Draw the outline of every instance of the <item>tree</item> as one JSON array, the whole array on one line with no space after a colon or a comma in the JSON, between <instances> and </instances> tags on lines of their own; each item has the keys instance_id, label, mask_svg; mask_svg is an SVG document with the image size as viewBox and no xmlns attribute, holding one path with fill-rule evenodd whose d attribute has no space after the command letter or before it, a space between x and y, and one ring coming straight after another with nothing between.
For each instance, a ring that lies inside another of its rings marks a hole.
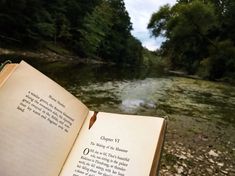
<instances>
[{"instance_id":1,"label":"tree","mask_svg":"<svg viewBox=\"0 0 235 176\"><path fill-rule=\"evenodd\" d=\"M112 23L112 27L110 32L106 35L105 39L103 40L99 49L99 56L107 60L116 62L117 63L125 63L125 56L126 50L128 50L127 44L128 40L131 35L130 30L131 32L132 26L128 13L126 10L125 5L123 0L108 0L109 4L113 11L112 20L111 18Z\"/></svg>"},{"instance_id":2,"label":"tree","mask_svg":"<svg viewBox=\"0 0 235 176\"><path fill-rule=\"evenodd\" d=\"M23 14L25 13L22 13L26 7L26 0L19 0L13 1L15 0L10 0L8 1L0 1L0 25L1 23L0 33L1 39L11 42L20 42L20 41L22 37L21 33L23 33L25 32L24 27L26 24L28 20L28 17Z\"/></svg>"},{"instance_id":3,"label":"tree","mask_svg":"<svg viewBox=\"0 0 235 176\"><path fill-rule=\"evenodd\" d=\"M80 46L80 42L82 37L81 31L85 25L85 21L84 21L87 15L91 14L94 9L102 0L88 0L90 1L84 0L69 0L65 1L65 13L66 18L69 22L70 23L70 27L69 31L72 36L68 42L69 46L77 53L81 55L84 54L84 51L82 50Z\"/></svg>"},{"instance_id":4,"label":"tree","mask_svg":"<svg viewBox=\"0 0 235 176\"><path fill-rule=\"evenodd\" d=\"M143 48L140 41L134 37L133 36L129 36L131 37L128 37L127 46L127 48L125 56L125 63L132 65L139 66L143 65Z\"/></svg>"},{"instance_id":5,"label":"tree","mask_svg":"<svg viewBox=\"0 0 235 176\"><path fill-rule=\"evenodd\" d=\"M170 59L172 64L172 68L177 69L183 69L189 72L190 74L195 73L198 66L202 58L208 55L207 46L210 45L214 45L213 41L208 37L208 35L212 29L216 27L216 15L214 10L214 6L210 3L204 3L201 1L196 0L191 2L185 1L180 1L179 3L172 7L168 5L163 6L159 11L153 14L147 27L152 31L152 35L156 36L162 35L167 38L166 42L163 44L163 48L165 48L165 54L167 54Z\"/></svg>"},{"instance_id":6,"label":"tree","mask_svg":"<svg viewBox=\"0 0 235 176\"><path fill-rule=\"evenodd\" d=\"M98 50L101 44L105 38L108 33L110 33L112 25L112 21L113 12L111 8L109 3L107 1L103 1L100 5L97 5L91 14L89 14L85 17L83 27L79 30L81 34L80 47L83 51L86 56L93 56L97 55L99 51Z\"/></svg>"},{"instance_id":7,"label":"tree","mask_svg":"<svg viewBox=\"0 0 235 176\"><path fill-rule=\"evenodd\" d=\"M13 43L24 44L24 46L34 47L42 46L48 43L54 43L54 45L60 45L65 46L71 50L76 52L79 56L86 57L100 57L107 61L110 61L120 63L141 63L141 45L131 34L132 25L123 0L49 0L0 0L0 38L3 43L10 43L11 47ZM134 50L139 49L139 51Z\"/></svg>"}]
</instances>

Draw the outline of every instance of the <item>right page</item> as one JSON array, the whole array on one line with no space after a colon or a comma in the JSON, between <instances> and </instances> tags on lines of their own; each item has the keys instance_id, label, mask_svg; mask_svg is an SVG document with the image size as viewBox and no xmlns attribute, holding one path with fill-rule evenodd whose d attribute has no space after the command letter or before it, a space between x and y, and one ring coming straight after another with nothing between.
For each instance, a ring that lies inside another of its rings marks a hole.
<instances>
[{"instance_id":1,"label":"right page","mask_svg":"<svg viewBox=\"0 0 235 176\"><path fill-rule=\"evenodd\" d=\"M159 158L160 154L159 148L161 144L162 133L164 126L164 119L155 117L151 117L128 115L105 113L101 112L97 113L90 111L69 157L62 171L61 176L81 176L85 175L92 176L111 176L115 175L124 176L147 176L155 172L151 171L154 159Z\"/></svg>"}]
</instances>

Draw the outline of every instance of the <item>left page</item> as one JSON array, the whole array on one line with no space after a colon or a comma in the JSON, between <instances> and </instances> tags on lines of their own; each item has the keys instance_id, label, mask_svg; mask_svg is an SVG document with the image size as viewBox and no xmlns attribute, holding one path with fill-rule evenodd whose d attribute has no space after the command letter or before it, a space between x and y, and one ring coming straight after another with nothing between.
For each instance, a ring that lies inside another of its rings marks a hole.
<instances>
[{"instance_id":1,"label":"left page","mask_svg":"<svg viewBox=\"0 0 235 176\"><path fill-rule=\"evenodd\" d=\"M0 173L1 176L57 176L60 172L81 127L88 112L88 108L64 89L53 81L26 63L22 61L0 88Z\"/></svg>"},{"instance_id":2,"label":"left page","mask_svg":"<svg viewBox=\"0 0 235 176\"><path fill-rule=\"evenodd\" d=\"M0 87L1 87L11 74L13 72L15 72L13 71L17 68L18 64L8 64L4 66L4 67L0 72Z\"/></svg>"}]
</instances>

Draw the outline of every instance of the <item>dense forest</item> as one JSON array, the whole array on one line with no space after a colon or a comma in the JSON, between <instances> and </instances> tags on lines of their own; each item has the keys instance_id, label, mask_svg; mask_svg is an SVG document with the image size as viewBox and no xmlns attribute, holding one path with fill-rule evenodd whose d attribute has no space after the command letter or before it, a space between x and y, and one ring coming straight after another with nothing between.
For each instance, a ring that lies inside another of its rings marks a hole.
<instances>
[{"instance_id":1,"label":"dense forest","mask_svg":"<svg viewBox=\"0 0 235 176\"><path fill-rule=\"evenodd\" d=\"M160 36L164 36L166 40L159 51L161 55L165 58L170 69L186 71L189 74L197 74L205 78L214 80L215 79L226 78L234 80L235 76L235 0L177 0L177 2L174 6L164 5L156 12L152 16L149 22L148 26L153 36L157 37Z\"/></svg>"},{"instance_id":2,"label":"dense forest","mask_svg":"<svg viewBox=\"0 0 235 176\"><path fill-rule=\"evenodd\" d=\"M143 60L141 43L131 35L132 25L123 0L92 0L88 1L84 0L0 0L0 45L3 46L15 46L14 45L32 48L33 47L37 48L41 46L48 45L48 43L61 46L74 52L79 56L85 58L101 58L105 61L133 65L140 65Z\"/></svg>"}]
</instances>

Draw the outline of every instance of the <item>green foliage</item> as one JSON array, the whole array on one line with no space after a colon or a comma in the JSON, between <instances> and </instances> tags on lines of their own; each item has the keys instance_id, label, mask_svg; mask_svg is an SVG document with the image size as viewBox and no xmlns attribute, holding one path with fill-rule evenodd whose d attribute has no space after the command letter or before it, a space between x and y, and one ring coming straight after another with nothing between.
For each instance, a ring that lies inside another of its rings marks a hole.
<instances>
[{"instance_id":1,"label":"green foliage","mask_svg":"<svg viewBox=\"0 0 235 176\"><path fill-rule=\"evenodd\" d=\"M235 71L232 66L234 62L234 56L233 51L234 47L235 25L234 16L235 4L233 1L227 0L222 1L216 0L205 1L201 0L180 0L172 7L166 5L161 7L158 12L154 13L149 21L148 28L151 32L153 36L157 37L163 35L166 39L161 48L165 57L169 58L171 69L178 69L186 71L190 74L200 73L205 77L212 79L216 79L231 74Z\"/></svg>"},{"instance_id":2,"label":"green foliage","mask_svg":"<svg viewBox=\"0 0 235 176\"><path fill-rule=\"evenodd\" d=\"M161 35L164 36L166 35L165 32L167 29L167 24L171 16L171 9L169 5L169 4L162 6L157 13L152 14L151 18L148 25L148 28L151 29L152 35L156 37L161 36Z\"/></svg>"},{"instance_id":3,"label":"green foliage","mask_svg":"<svg viewBox=\"0 0 235 176\"><path fill-rule=\"evenodd\" d=\"M109 32L111 32L112 23L111 18L113 14L112 10L108 2L104 1L100 5L96 6L92 13L87 15L84 20L84 25L83 27L80 31L81 35L80 47L84 52L84 54L88 56L92 56L97 55L99 46L101 45L101 43Z\"/></svg>"},{"instance_id":4,"label":"green foliage","mask_svg":"<svg viewBox=\"0 0 235 176\"><path fill-rule=\"evenodd\" d=\"M204 37L208 32L208 31L216 26L215 21L216 23L216 16L214 10L213 5L209 3L207 4L202 3L199 1L193 1L192 3L186 4L181 4L177 6L177 5L173 8L172 12L176 15L175 16L171 18L168 24L168 28L171 29L170 37L174 38L195 35L198 33L201 37Z\"/></svg>"},{"instance_id":5,"label":"green foliage","mask_svg":"<svg viewBox=\"0 0 235 176\"><path fill-rule=\"evenodd\" d=\"M129 57L131 52L134 56L135 55L135 51L134 51L129 48L128 47L128 43L131 36L130 30L131 32L132 26L132 25L130 21L130 18L125 8L125 5L123 0L109 0L110 7L112 8L113 12L113 14L111 19L112 23L111 32L108 32L101 44L101 45L99 49L99 56L109 61L116 62L116 63L121 64L128 63L130 59L126 58ZM129 56L125 55L128 53ZM137 44L138 46L138 42L136 42ZM140 58L136 58L137 60Z\"/></svg>"},{"instance_id":6,"label":"green foliage","mask_svg":"<svg viewBox=\"0 0 235 176\"><path fill-rule=\"evenodd\" d=\"M21 45L22 44L35 47L47 43L64 46L74 51L79 55L83 57L100 57L107 61L123 64L134 64L141 63L142 57L142 48L140 42L133 38L130 32L132 28L132 25L123 0L50 0L0 0L0 35L1 43L8 43L13 44L16 42Z\"/></svg>"},{"instance_id":7,"label":"green foliage","mask_svg":"<svg viewBox=\"0 0 235 176\"><path fill-rule=\"evenodd\" d=\"M167 59L164 59L160 56L161 50L153 51L149 51L148 49L144 48L143 53L143 64L146 68L147 69L152 70L156 70L158 73L163 72L164 72L164 69L168 67L166 60Z\"/></svg>"},{"instance_id":8,"label":"green foliage","mask_svg":"<svg viewBox=\"0 0 235 176\"><path fill-rule=\"evenodd\" d=\"M55 34L55 28L53 24L49 23L38 23L34 25L36 26L35 27L38 32L41 36L50 38L51 37L52 39Z\"/></svg>"},{"instance_id":9,"label":"green foliage","mask_svg":"<svg viewBox=\"0 0 235 176\"><path fill-rule=\"evenodd\" d=\"M139 66L143 64L143 59L142 46L140 41L135 38L131 36L129 36L128 39L127 44L127 48L125 56L125 63L130 64L134 64L135 66Z\"/></svg>"},{"instance_id":10,"label":"green foliage","mask_svg":"<svg viewBox=\"0 0 235 176\"><path fill-rule=\"evenodd\" d=\"M228 77L229 75L233 75L235 72L235 47L232 41L230 40L226 40L216 43L216 46L218 47L210 47L209 50L209 57L201 61L201 66L199 70L199 74L203 77L213 79L217 79L223 77Z\"/></svg>"}]
</instances>

